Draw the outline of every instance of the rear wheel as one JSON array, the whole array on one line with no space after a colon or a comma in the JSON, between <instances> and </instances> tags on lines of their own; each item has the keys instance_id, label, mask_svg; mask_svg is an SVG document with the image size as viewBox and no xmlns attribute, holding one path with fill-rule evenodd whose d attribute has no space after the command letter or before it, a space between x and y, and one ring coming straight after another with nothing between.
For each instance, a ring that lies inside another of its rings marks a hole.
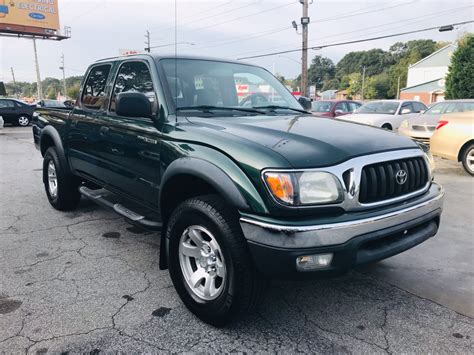
<instances>
[{"instance_id":1,"label":"rear wheel","mask_svg":"<svg viewBox=\"0 0 474 355\"><path fill-rule=\"evenodd\" d=\"M467 173L468 173L473 176L474 176L474 144L471 144L465 148L462 154L461 159L463 166Z\"/></svg>"},{"instance_id":2,"label":"rear wheel","mask_svg":"<svg viewBox=\"0 0 474 355\"><path fill-rule=\"evenodd\" d=\"M381 128L388 130L392 130L393 129L391 125L391 124L386 123L384 124L383 124Z\"/></svg>"},{"instance_id":3,"label":"rear wheel","mask_svg":"<svg viewBox=\"0 0 474 355\"><path fill-rule=\"evenodd\" d=\"M23 115L19 117L18 116L16 124L19 126L25 127L28 126L30 122L30 118L28 116L24 115Z\"/></svg>"},{"instance_id":4,"label":"rear wheel","mask_svg":"<svg viewBox=\"0 0 474 355\"><path fill-rule=\"evenodd\" d=\"M248 248L234 211L217 196L213 195L208 195L190 199L180 204L172 214L167 227L167 236L169 240L169 270L174 285L184 304L196 315L204 321L216 326L221 326L230 322L238 316L253 309L261 302L266 286L266 282L257 272L249 255Z\"/></svg>"},{"instance_id":5,"label":"rear wheel","mask_svg":"<svg viewBox=\"0 0 474 355\"><path fill-rule=\"evenodd\" d=\"M79 190L78 190L80 183L79 179L67 172L61 164L58 154L55 147L49 147L45 154L43 162L43 180L47 196L50 203L55 209L65 211L75 209L80 201L81 196Z\"/></svg>"}]
</instances>

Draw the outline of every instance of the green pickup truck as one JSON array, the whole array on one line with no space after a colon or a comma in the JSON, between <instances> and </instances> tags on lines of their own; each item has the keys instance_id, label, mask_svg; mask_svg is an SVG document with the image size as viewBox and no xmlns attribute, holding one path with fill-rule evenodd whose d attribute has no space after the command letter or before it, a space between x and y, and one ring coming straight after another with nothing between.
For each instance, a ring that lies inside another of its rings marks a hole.
<instances>
[{"instance_id":1,"label":"green pickup truck","mask_svg":"<svg viewBox=\"0 0 474 355\"><path fill-rule=\"evenodd\" d=\"M315 117L308 113L308 99L296 100L278 80L263 68L238 62L197 57L135 55L101 60L88 67L77 102L72 110L39 109L33 120L34 140L43 157L43 181L48 200L57 210L71 210L77 207L82 196L113 210L135 224L151 230L160 230L160 268L169 270L174 286L185 305L202 320L220 326L258 305L269 279L277 277L291 278L340 274L360 264L378 261L411 248L434 236L439 226L444 194L442 187L433 182L433 164L431 155L411 140L388 131L359 124Z\"/></svg>"}]
</instances>

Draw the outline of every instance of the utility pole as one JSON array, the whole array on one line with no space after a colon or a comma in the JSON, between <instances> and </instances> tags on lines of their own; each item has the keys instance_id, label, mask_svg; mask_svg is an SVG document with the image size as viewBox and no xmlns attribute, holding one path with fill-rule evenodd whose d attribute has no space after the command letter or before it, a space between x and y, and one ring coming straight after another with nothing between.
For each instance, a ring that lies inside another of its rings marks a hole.
<instances>
[{"instance_id":1,"label":"utility pole","mask_svg":"<svg viewBox=\"0 0 474 355\"><path fill-rule=\"evenodd\" d=\"M302 62L301 85L301 92L302 96L308 96L308 47L307 49L308 43L308 26L310 22L310 18L308 16L308 12L309 0L299 0L303 7L303 15L301 19L302 31Z\"/></svg>"},{"instance_id":2,"label":"utility pole","mask_svg":"<svg viewBox=\"0 0 474 355\"><path fill-rule=\"evenodd\" d=\"M42 89L40 73L38 58L36 43L36 39L34 38L33 37L34 56L36 69L37 83L37 92L38 100L42 100L43 98L42 93Z\"/></svg>"},{"instance_id":3,"label":"utility pole","mask_svg":"<svg viewBox=\"0 0 474 355\"><path fill-rule=\"evenodd\" d=\"M61 66L58 68L62 70L63 78L63 86L64 92L63 96L67 97L66 75L65 77L65 66L64 55L62 52L61 59Z\"/></svg>"},{"instance_id":4,"label":"utility pole","mask_svg":"<svg viewBox=\"0 0 474 355\"><path fill-rule=\"evenodd\" d=\"M364 65L363 70L362 80L361 97L362 102L364 99L365 80L366 68Z\"/></svg>"},{"instance_id":5,"label":"utility pole","mask_svg":"<svg viewBox=\"0 0 474 355\"><path fill-rule=\"evenodd\" d=\"M19 95L17 89L16 81L13 67L11 67L11 71L13 80L14 88L14 92L16 97L19 98Z\"/></svg>"},{"instance_id":6,"label":"utility pole","mask_svg":"<svg viewBox=\"0 0 474 355\"><path fill-rule=\"evenodd\" d=\"M145 41L146 46L145 50L146 52L150 52L151 50L151 46L150 33L147 29L145 37L146 39L146 43Z\"/></svg>"},{"instance_id":7,"label":"utility pole","mask_svg":"<svg viewBox=\"0 0 474 355\"><path fill-rule=\"evenodd\" d=\"M397 101L400 97L400 87L401 75L398 76L397 89Z\"/></svg>"}]
</instances>

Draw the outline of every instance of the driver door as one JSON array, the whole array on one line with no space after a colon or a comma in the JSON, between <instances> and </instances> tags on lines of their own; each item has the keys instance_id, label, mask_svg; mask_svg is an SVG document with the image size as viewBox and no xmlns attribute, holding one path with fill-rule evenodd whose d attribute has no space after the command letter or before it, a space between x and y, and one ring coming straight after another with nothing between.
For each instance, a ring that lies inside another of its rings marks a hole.
<instances>
[{"instance_id":1,"label":"driver door","mask_svg":"<svg viewBox=\"0 0 474 355\"><path fill-rule=\"evenodd\" d=\"M98 152L101 160L107 162L109 182L111 188L137 201L152 207L158 207L158 195L160 183L160 161L161 133L156 126L156 120L158 108L155 89L157 86L150 69L152 67L147 61L134 59L120 64L114 82L107 114L100 117L98 124L102 143ZM147 96L152 105L153 117L125 117L117 114L115 105L117 94L126 92L141 92Z\"/></svg>"}]
</instances>

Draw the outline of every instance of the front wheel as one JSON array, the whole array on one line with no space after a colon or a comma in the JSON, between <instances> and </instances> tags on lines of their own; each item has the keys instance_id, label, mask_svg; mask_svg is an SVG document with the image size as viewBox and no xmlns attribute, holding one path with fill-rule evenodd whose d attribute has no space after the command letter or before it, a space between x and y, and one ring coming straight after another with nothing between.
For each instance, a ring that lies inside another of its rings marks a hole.
<instances>
[{"instance_id":1,"label":"front wheel","mask_svg":"<svg viewBox=\"0 0 474 355\"><path fill-rule=\"evenodd\" d=\"M76 177L67 172L61 164L57 151L55 147L51 147L45 152L43 163L43 180L47 196L50 203L56 210L66 211L75 209L79 203L81 196L78 190L80 182Z\"/></svg>"},{"instance_id":2,"label":"front wheel","mask_svg":"<svg viewBox=\"0 0 474 355\"><path fill-rule=\"evenodd\" d=\"M463 166L467 173L468 173L473 176L474 176L474 144L470 144L466 149L464 149L461 159Z\"/></svg>"},{"instance_id":3,"label":"front wheel","mask_svg":"<svg viewBox=\"0 0 474 355\"><path fill-rule=\"evenodd\" d=\"M23 115L19 117L18 116L17 122L16 122L18 126L24 127L28 126L30 122L30 118L27 116Z\"/></svg>"},{"instance_id":4,"label":"front wheel","mask_svg":"<svg viewBox=\"0 0 474 355\"><path fill-rule=\"evenodd\" d=\"M384 124L383 124L381 128L384 129L389 130L393 130L392 126L391 125L391 124L386 123Z\"/></svg>"},{"instance_id":5,"label":"front wheel","mask_svg":"<svg viewBox=\"0 0 474 355\"><path fill-rule=\"evenodd\" d=\"M221 326L230 322L238 316L253 309L261 302L266 286L266 282L256 270L250 257L247 245L239 225L237 217L233 210L221 199L214 195L195 197L187 200L178 206L171 216L166 232L169 242L169 272L174 285L183 303L196 315L203 321L216 326Z\"/></svg>"}]
</instances>

